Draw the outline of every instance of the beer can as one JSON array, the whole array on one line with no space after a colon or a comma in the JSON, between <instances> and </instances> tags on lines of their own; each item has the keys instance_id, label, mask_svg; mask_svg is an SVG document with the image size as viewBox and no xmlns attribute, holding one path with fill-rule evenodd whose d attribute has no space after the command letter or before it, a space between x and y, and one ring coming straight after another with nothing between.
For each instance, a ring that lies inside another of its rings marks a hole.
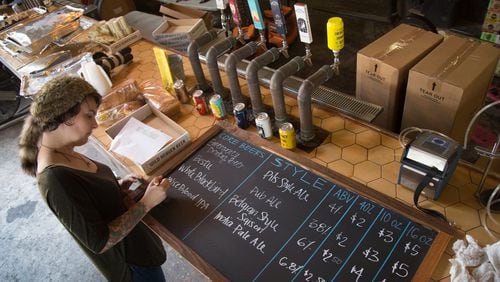
<instances>
[{"instance_id":1,"label":"beer can","mask_svg":"<svg viewBox=\"0 0 500 282\"><path fill-rule=\"evenodd\" d=\"M204 99L202 90L197 90L193 92L193 98L194 106L200 115L204 115L208 114L208 107Z\"/></svg>"},{"instance_id":2,"label":"beer can","mask_svg":"<svg viewBox=\"0 0 500 282\"><path fill-rule=\"evenodd\" d=\"M281 147L285 149L294 149L296 146L296 136L295 131L292 124L288 122L284 122L281 126L280 125L279 132Z\"/></svg>"},{"instance_id":3,"label":"beer can","mask_svg":"<svg viewBox=\"0 0 500 282\"><path fill-rule=\"evenodd\" d=\"M173 85L176 95L178 99L181 103L186 104L189 102L189 98L188 95L187 90L183 81L184 80L177 79Z\"/></svg>"},{"instance_id":4,"label":"beer can","mask_svg":"<svg viewBox=\"0 0 500 282\"><path fill-rule=\"evenodd\" d=\"M210 103L210 107L215 118L216 119L221 120L225 118L225 115L223 103L221 95L217 94L212 95L209 102Z\"/></svg>"},{"instance_id":5,"label":"beer can","mask_svg":"<svg viewBox=\"0 0 500 282\"><path fill-rule=\"evenodd\" d=\"M244 129L248 128L249 126L248 115L246 107L244 103L237 103L234 107L233 111L236 122L238 127Z\"/></svg>"},{"instance_id":6,"label":"beer can","mask_svg":"<svg viewBox=\"0 0 500 282\"><path fill-rule=\"evenodd\" d=\"M267 113L263 112L259 113L258 113L255 119L256 126L258 130L259 134L262 138L270 139L273 135L272 131L271 122L269 117Z\"/></svg>"}]
</instances>

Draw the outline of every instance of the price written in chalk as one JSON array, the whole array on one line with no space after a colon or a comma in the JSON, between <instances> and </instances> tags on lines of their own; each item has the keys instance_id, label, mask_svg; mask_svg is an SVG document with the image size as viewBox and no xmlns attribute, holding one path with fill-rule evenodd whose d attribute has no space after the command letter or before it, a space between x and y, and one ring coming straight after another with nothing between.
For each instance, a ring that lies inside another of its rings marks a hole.
<instances>
[{"instance_id":1,"label":"price written in chalk","mask_svg":"<svg viewBox=\"0 0 500 282\"><path fill-rule=\"evenodd\" d=\"M304 280L307 281L326 282L326 280L322 277L315 275L310 269L306 269L304 270L304 265L299 265L298 263L291 261L288 257L284 256L279 259L278 264L290 273L290 274L295 275L300 274L303 269L302 275Z\"/></svg>"}]
</instances>

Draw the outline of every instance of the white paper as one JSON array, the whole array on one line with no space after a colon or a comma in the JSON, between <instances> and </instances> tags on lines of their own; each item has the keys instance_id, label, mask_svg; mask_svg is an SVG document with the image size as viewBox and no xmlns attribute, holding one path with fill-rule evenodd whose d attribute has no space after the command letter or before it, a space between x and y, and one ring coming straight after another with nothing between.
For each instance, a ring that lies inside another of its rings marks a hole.
<instances>
[{"instance_id":1,"label":"white paper","mask_svg":"<svg viewBox=\"0 0 500 282\"><path fill-rule=\"evenodd\" d=\"M113 151L128 158L134 162L140 164L142 164L153 156L166 144L172 139L172 137L164 133L141 122L135 118L131 117L112 142L110 148Z\"/></svg>"}]
</instances>

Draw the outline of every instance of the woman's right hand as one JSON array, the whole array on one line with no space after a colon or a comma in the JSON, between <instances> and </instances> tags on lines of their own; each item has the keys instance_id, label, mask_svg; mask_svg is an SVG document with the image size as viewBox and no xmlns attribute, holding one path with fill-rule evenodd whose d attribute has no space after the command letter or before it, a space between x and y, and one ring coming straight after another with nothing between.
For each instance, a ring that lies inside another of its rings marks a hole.
<instances>
[{"instance_id":1,"label":"woman's right hand","mask_svg":"<svg viewBox=\"0 0 500 282\"><path fill-rule=\"evenodd\" d=\"M151 210L154 207L163 201L167 197L167 193L169 186L170 188L170 183L167 178L163 178L162 176L157 176L150 182L146 190L144 195L140 201L145 205L147 211Z\"/></svg>"}]
</instances>

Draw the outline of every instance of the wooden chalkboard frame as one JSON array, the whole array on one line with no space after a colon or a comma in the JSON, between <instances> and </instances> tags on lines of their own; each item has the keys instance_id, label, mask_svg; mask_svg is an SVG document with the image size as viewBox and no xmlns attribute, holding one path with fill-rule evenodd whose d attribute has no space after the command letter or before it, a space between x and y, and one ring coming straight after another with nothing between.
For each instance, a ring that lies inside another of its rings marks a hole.
<instances>
[{"instance_id":1,"label":"wooden chalkboard frame","mask_svg":"<svg viewBox=\"0 0 500 282\"><path fill-rule=\"evenodd\" d=\"M402 215L431 229L436 231L437 235L413 278L414 281L428 281L437 266L441 256L454 236L457 236L457 232L453 227L439 219L435 218L379 192L363 185L349 178L287 150L282 149L279 145L261 138L257 135L240 129L234 126L225 126L215 125L166 163L163 167L162 175L166 176L171 173L189 157L220 132L224 131L252 144L267 150L295 164L306 167L315 173L328 180L341 185L360 195L372 200L381 206L398 212ZM146 224L182 256L201 272L214 281L228 281L227 278L174 235L156 219L152 215L148 215L143 219Z\"/></svg>"}]
</instances>

